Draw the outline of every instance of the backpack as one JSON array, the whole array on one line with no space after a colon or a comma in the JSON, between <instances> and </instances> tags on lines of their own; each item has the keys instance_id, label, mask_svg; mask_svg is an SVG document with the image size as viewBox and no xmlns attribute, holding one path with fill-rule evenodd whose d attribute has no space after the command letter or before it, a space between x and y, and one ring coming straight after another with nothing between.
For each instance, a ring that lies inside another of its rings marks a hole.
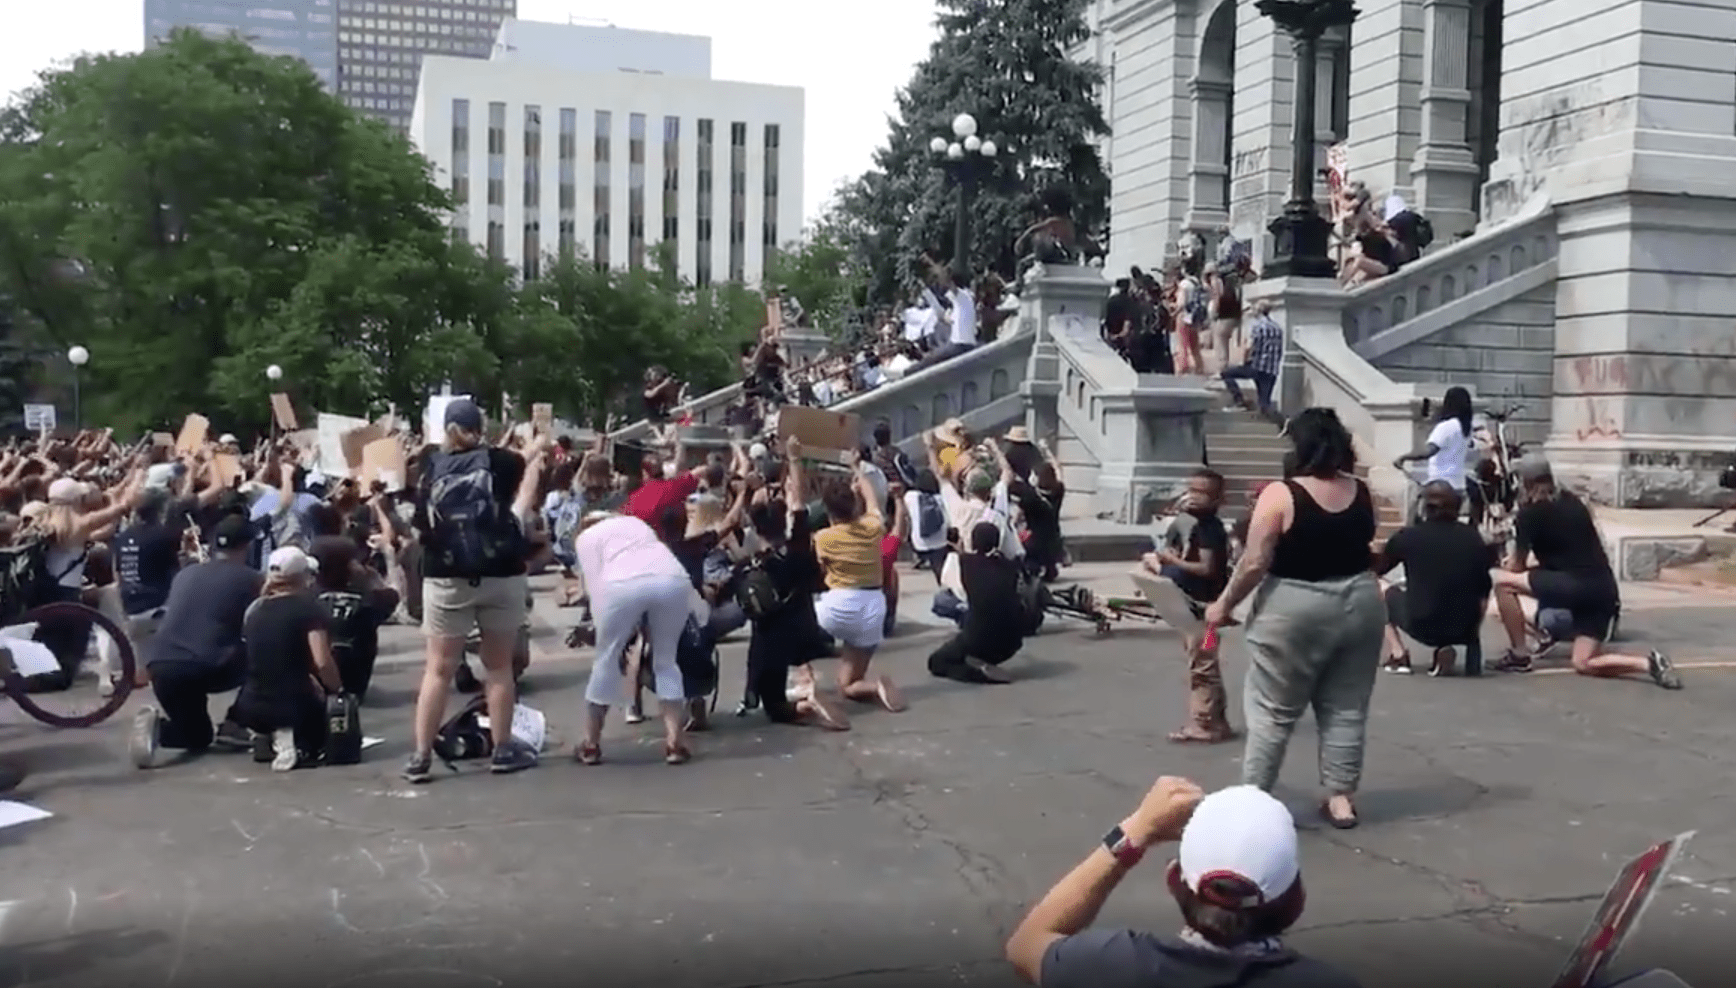
<instances>
[{"instance_id":1,"label":"backpack","mask_svg":"<svg viewBox=\"0 0 1736 988\"><path fill-rule=\"evenodd\" d=\"M364 598L355 592L329 591L319 595L319 599L328 612L330 645L334 660L343 678L349 679L354 677L354 656L366 617L363 613ZM345 690L354 690L356 684L345 682Z\"/></svg>"},{"instance_id":2,"label":"backpack","mask_svg":"<svg viewBox=\"0 0 1736 988\"><path fill-rule=\"evenodd\" d=\"M1208 317L1209 293L1197 281L1188 286L1188 300L1185 310L1190 323L1197 326L1205 323Z\"/></svg>"},{"instance_id":3,"label":"backpack","mask_svg":"<svg viewBox=\"0 0 1736 988\"><path fill-rule=\"evenodd\" d=\"M1415 244L1419 251L1427 248L1433 243L1435 236L1431 221L1425 216L1417 214L1415 225Z\"/></svg>"},{"instance_id":4,"label":"backpack","mask_svg":"<svg viewBox=\"0 0 1736 988\"><path fill-rule=\"evenodd\" d=\"M362 759L363 737L359 720L358 704L355 698L346 692L326 698L326 711L328 729L323 752L323 762L327 765L345 765L358 764Z\"/></svg>"},{"instance_id":5,"label":"backpack","mask_svg":"<svg viewBox=\"0 0 1736 988\"><path fill-rule=\"evenodd\" d=\"M49 571L47 565L48 541L36 538L0 550L0 626L10 626L22 623L24 616L36 608L54 600L58 581Z\"/></svg>"},{"instance_id":6,"label":"backpack","mask_svg":"<svg viewBox=\"0 0 1736 988\"><path fill-rule=\"evenodd\" d=\"M757 560L745 567L736 583L736 600L746 616L752 621L760 620L776 612L788 602L788 598L781 593L774 578L761 562Z\"/></svg>"},{"instance_id":7,"label":"backpack","mask_svg":"<svg viewBox=\"0 0 1736 988\"><path fill-rule=\"evenodd\" d=\"M433 453L424 487L430 534L427 549L454 577L482 578L512 564L523 556L523 533L509 509L495 498L491 448L481 448L455 453Z\"/></svg>"},{"instance_id":8,"label":"backpack","mask_svg":"<svg viewBox=\"0 0 1736 988\"><path fill-rule=\"evenodd\" d=\"M930 540L945 532L946 517L938 495L920 493L918 497L918 533L924 540Z\"/></svg>"},{"instance_id":9,"label":"backpack","mask_svg":"<svg viewBox=\"0 0 1736 988\"><path fill-rule=\"evenodd\" d=\"M433 745L434 753L445 762L490 758L493 752L492 732L481 727L480 718L486 715L486 697L476 696L471 699L460 712L447 721L437 732Z\"/></svg>"}]
</instances>

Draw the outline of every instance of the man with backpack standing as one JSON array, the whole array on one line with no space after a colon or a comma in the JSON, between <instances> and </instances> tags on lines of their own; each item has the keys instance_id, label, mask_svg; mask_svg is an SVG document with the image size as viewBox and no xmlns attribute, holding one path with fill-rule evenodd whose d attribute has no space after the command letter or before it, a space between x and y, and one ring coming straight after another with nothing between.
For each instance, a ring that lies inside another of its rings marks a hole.
<instances>
[{"instance_id":1,"label":"man with backpack standing","mask_svg":"<svg viewBox=\"0 0 1736 988\"><path fill-rule=\"evenodd\" d=\"M467 399L453 400L446 408L444 444L423 454L418 471L418 499L414 522L424 549L424 629L427 641L426 663L416 709L415 748L404 767L403 777L414 784L430 781L433 746L471 628L481 632L480 659L485 671L485 696L493 743L490 771L502 775L536 766L539 754L510 733L517 698L512 655L527 611L526 530L533 516L542 463L541 436L533 443L527 460L508 450L490 447L484 441L484 419L479 406Z\"/></svg>"}]
</instances>

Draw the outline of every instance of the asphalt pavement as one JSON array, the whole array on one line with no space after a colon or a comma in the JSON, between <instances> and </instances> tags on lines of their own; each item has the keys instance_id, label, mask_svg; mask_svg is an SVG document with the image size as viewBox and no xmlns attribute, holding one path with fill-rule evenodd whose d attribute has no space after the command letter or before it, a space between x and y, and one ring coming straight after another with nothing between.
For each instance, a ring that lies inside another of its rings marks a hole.
<instances>
[{"instance_id":1,"label":"asphalt pavement","mask_svg":"<svg viewBox=\"0 0 1736 988\"><path fill-rule=\"evenodd\" d=\"M52 811L53 819L0 830L0 988L313 984L325 988L481 988L618 981L668 986L1006 984L1000 945L1025 906L1089 851L1161 774L1187 774L1209 788L1238 782L1240 746L1176 749L1163 741L1185 713L1185 673L1175 635L1160 627L1126 624L1104 640L1079 623L1053 625L1010 665L1018 683L978 688L929 679L922 661L942 633L916 611L929 577L906 571L905 627L876 661L905 685L912 707L900 715L858 710L851 733L830 734L728 716L741 679L742 644L725 646L725 707L689 766L663 766L654 725L610 724L604 766L583 768L569 759L589 657L561 648L561 626L572 614L538 601L536 654L524 700L549 716L554 743L539 769L504 778L471 768L416 789L397 781L417 677L415 632L394 628L364 729L387 739L360 765L275 775L244 757L214 755L141 773L124 764L125 716L91 731L49 732L0 709L0 756L32 771L13 798ZM1368 985L1549 984L1621 863L1655 841L1687 829L1700 831L1621 961L1623 969L1667 965L1701 988L1727 977L1719 954L1736 928L1736 722L1736 597L1654 585L1628 593L1625 635L1670 649L1683 663L1684 692L1542 672L1477 680L1383 677L1374 696L1360 830L1329 831L1317 819L1312 722L1298 729L1280 791L1301 826L1308 904L1294 946L1350 967ZM1172 932L1178 923L1155 852L1111 900L1100 921ZM1240 722L1241 644L1226 634L1233 720Z\"/></svg>"}]
</instances>

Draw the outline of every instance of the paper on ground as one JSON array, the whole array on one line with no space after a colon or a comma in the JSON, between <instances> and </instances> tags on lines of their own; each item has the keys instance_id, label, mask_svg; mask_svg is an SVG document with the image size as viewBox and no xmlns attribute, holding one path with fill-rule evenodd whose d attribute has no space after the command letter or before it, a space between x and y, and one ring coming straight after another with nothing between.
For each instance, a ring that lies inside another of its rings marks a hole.
<instances>
[{"instance_id":1,"label":"paper on ground","mask_svg":"<svg viewBox=\"0 0 1736 988\"><path fill-rule=\"evenodd\" d=\"M0 800L0 829L50 818L53 814L34 806L14 801Z\"/></svg>"},{"instance_id":2,"label":"paper on ground","mask_svg":"<svg viewBox=\"0 0 1736 988\"><path fill-rule=\"evenodd\" d=\"M54 673L60 671L59 663L49 648L30 639L35 630L34 624L0 628L0 647L10 651L14 665L20 675L26 677Z\"/></svg>"},{"instance_id":3,"label":"paper on ground","mask_svg":"<svg viewBox=\"0 0 1736 988\"><path fill-rule=\"evenodd\" d=\"M363 751L384 743L385 739L377 737L364 736L361 746Z\"/></svg>"},{"instance_id":4,"label":"paper on ground","mask_svg":"<svg viewBox=\"0 0 1736 988\"><path fill-rule=\"evenodd\" d=\"M546 717L539 710L520 703L515 706L511 731L513 736L536 751L541 752L546 742ZM491 730L488 716L479 716L477 720L479 728L485 731Z\"/></svg>"}]
</instances>

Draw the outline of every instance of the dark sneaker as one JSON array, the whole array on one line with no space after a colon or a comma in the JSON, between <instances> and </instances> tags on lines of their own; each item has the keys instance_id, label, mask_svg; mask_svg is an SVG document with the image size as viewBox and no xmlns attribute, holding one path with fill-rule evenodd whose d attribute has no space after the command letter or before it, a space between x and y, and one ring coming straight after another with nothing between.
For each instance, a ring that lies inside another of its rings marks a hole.
<instances>
[{"instance_id":1,"label":"dark sneaker","mask_svg":"<svg viewBox=\"0 0 1736 988\"><path fill-rule=\"evenodd\" d=\"M253 735L251 731L231 721L224 721L217 729L211 746L217 750L232 752L251 751L253 747Z\"/></svg>"},{"instance_id":2,"label":"dark sneaker","mask_svg":"<svg viewBox=\"0 0 1736 988\"><path fill-rule=\"evenodd\" d=\"M1427 674L1431 677L1450 676L1454 670L1457 658L1457 649L1452 647L1442 647L1434 651L1430 668Z\"/></svg>"},{"instance_id":3,"label":"dark sneaker","mask_svg":"<svg viewBox=\"0 0 1736 988\"><path fill-rule=\"evenodd\" d=\"M1493 664L1494 671L1512 673L1530 673L1533 668L1533 660L1531 656L1521 655L1510 650Z\"/></svg>"},{"instance_id":4,"label":"dark sneaker","mask_svg":"<svg viewBox=\"0 0 1736 988\"><path fill-rule=\"evenodd\" d=\"M160 714L155 708L147 706L139 710L135 715L129 740L129 754L132 762L138 769L147 769L153 764L158 750L160 737Z\"/></svg>"},{"instance_id":5,"label":"dark sneaker","mask_svg":"<svg viewBox=\"0 0 1736 988\"><path fill-rule=\"evenodd\" d=\"M536 766L540 760L538 754L527 745L515 739L495 750L490 763L490 772L496 774L507 774L519 772Z\"/></svg>"},{"instance_id":6,"label":"dark sneaker","mask_svg":"<svg viewBox=\"0 0 1736 988\"><path fill-rule=\"evenodd\" d=\"M274 737L270 734L256 734L251 738L251 757L253 762L257 764L270 764L274 758Z\"/></svg>"},{"instance_id":7,"label":"dark sneaker","mask_svg":"<svg viewBox=\"0 0 1736 988\"><path fill-rule=\"evenodd\" d=\"M1392 656L1384 660L1382 667L1385 672L1402 675L1410 675L1414 672L1408 657Z\"/></svg>"},{"instance_id":8,"label":"dark sneaker","mask_svg":"<svg viewBox=\"0 0 1736 988\"><path fill-rule=\"evenodd\" d=\"M760 705L759 699L756 695L749 693L743 697L737 706L734 713L735 717L744 717L759 709Z\"/></svg>"},{"instance_id":9,"label":"dark sneaker","mask_svg":"<svg viewBox=\"0 0 1736 988\"><path fill-rule=\"evenodd\" d=\"M1655 684L1662 688L1670 690L1679 690L1683 688L1682 680L1674 670L1672 661L1659 650L1652 650L1647 656L1648 672Z\"/></svg>"},{"instance_id":10,"label":"dark sneaker","mask_svg":"<svg viewBox=\"0 0 1736 988\"><path fill-rule=\"evenodd\" d=\"M432 780L432 759L430 754L412 754L407 759L401 773L403 779L414 784L423 784Z\"/></svg>"}]
</instances>

